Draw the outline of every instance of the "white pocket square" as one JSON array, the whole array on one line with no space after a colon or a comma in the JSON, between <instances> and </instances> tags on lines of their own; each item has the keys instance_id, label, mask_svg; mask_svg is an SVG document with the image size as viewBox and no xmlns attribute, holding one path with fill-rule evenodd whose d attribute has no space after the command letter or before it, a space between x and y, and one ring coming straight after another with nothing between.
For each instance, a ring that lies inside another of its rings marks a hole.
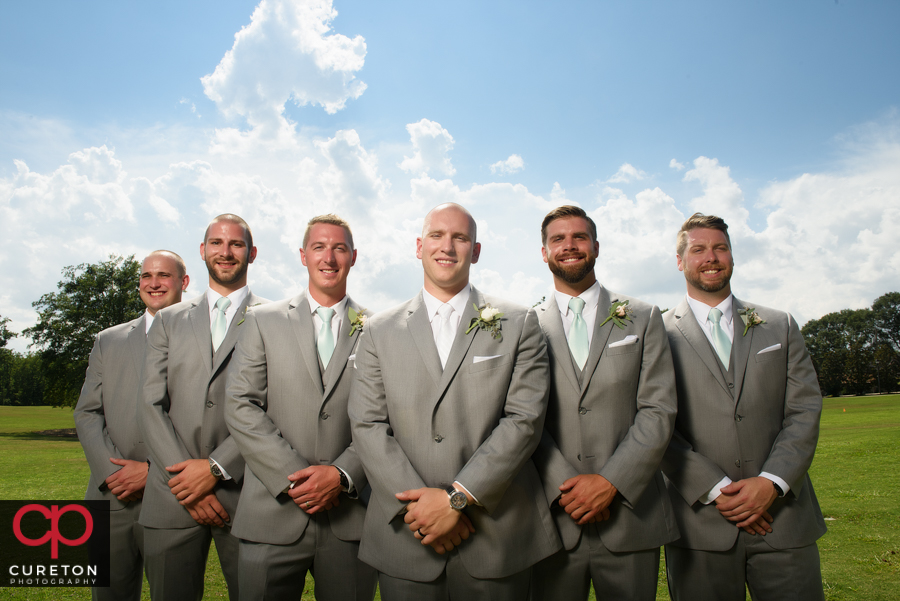
<instances>
[{"instance_id":1,"label":"white pocket square","mask_svg":"<svg viewBox=\"0 0 900 601\"><path fill-rule=\"evenodd\" d=\"M356 356L355 352L354 354L352 354L348 357L348 361L354 361Z\"/></svg>"},{"instance_id":2,"label":"white pocket square","mask_svg":"<svg viewBox=\"0 0 900 601\"><path fill-rule=\"evenodd\" d=\"M607 348L612 348L638 343L638 336L634 335L628 335L623 339L619 341L609 344Z\"/></svg>"},{"instance_id":3,"label":"white pocket square","mask_svg":"<svg viewBox=\"0 0 900 601\"><path fill-rule=\"evenodd\" d=\"M504 356L502 355L495 355L491 356L474 356L473 360L473 364L475 364Z\"/></svg>"},{"instance_id":4,"label":"white pocket square","mask_svg":"<svg viewBox=\"0 0 900 601\"><path fill-rule=\"evenodd\" d=\"M762 354L780 349L781 349L781 344L779 343L765 348L758 352L757 355Z\"/></svg>"}]
</instances>

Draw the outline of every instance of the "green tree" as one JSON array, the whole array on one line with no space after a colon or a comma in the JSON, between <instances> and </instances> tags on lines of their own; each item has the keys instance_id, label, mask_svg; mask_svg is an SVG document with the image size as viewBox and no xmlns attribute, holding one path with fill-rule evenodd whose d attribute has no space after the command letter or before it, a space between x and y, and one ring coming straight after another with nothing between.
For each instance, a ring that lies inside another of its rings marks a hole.
<instances>
[{"instance_id":1,"label":"green tree","mask_svg":"<svg viewBox=\"0 0 900 601\"><path fill-rule=\"evenodd\" d=\"M888 292L874 301L872 309L874 320L874 326L879 333L879 337L888 341L895 351L900 351L900 292Z\"/></svg>"},{"instance_id":2,"label":"green tree","mask_svg":"<svg viewBox=\"0 0 900 601\"><path fill-rule=\"evenodd\" d=\"M12 387L12 375L13 365L15 357L13 352L5 348L9 340L17 336L17 333L11 331L6 327L10 320L8 318L0 316L0 405L9 403Z\"/></svg>"},{"instance_id":3,"label":"green tree","mask_svg":"<svg viewBox=\"0 0 900 601\"><path fill-rule=\"evenodd\" d=\"M77 402L95 335L102 330L138 317L144 309L138 290L140 264L131 256L125 258L110 254L109 260L91 264L64 267L63 278L58 284L58 291L45 294L33 304L39 315L37 323L23 332L33 340L32 345L41 349L40 357L45 379L44 396L45 402L57 406L73 406Z\"/></svg>"},{"instance_id":4,"label":"green tree","mask_svg":"<svg viewBox=\"0 0 900 601\"><path fill-rule=\"evenodd\" d=\"M830 313L817 320L811 320L806 323L801 330L818 376L820 387L825 395L837 396L842 393L844 386L844 366L848 354L843 323L838 313Z\"/></svg>"}]
</instances>

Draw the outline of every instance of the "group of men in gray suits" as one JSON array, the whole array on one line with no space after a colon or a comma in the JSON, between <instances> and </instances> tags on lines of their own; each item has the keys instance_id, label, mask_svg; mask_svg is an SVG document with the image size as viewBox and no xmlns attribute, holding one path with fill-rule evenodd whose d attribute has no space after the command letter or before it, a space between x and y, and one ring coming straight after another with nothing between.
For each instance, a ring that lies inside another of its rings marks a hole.
<instances>
[{"instance_id":1,"label":"group of men in gray suits","mask_svg":"<svg viewBox=\"0 0 900 601\"><path fill-rule=\"evenodd\" d=\"M594 222L577 206L554 208L541 223L542 253L555 285L547 300L532 310L482 293L469 283L470 267L481 257L475 220L463 207L449 202L427 213L415 252L423 267L423 290L404 304L370 317L345 291L357 254L349 224L332 214L310 219L300 252L310 285L294 298L270 304L248 292L246 270L256 255L249 226L234 214L219 215L208 227L200 250L209 271L209 291L193 301L177 303L189 280L177 255L160 250L145 259L140 282L148 314L98 335L75 418L92 474L87 497L113 501L113 587L94 590L95 598L139 598L142 557L154 599L200 599L209 544L214 538L231 599L299 599L307 572L313 573L316 599L373 599L376 582L385 601L435 599L586 599L592 583L598 599L655 599L660 547L664 546L672 599L743 599L747 585L754 599L822 599L817 540L826 530L807 472L815 450L822 399L798 326L788 314L738 301L730 294L731 246L724 220L696 213L677 234L677 264L688 282L685 302L662 315L658 308L602 287L593 271L600 247Z\"/></svg>"}]
</instances>

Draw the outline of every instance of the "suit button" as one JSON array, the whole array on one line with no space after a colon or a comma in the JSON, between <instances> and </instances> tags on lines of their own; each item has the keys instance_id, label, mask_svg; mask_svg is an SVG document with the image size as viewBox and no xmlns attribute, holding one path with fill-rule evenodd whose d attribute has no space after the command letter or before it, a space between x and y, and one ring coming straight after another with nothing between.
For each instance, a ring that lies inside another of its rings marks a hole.
<instances>
[{"instance_id":1,"label":"suit button","mask_svg":"<svg viewBox=\"0 0 900 601\"><path fill-rule=\"evenodd\" d=\"M735 466L739 468L741 467L741 462L740 460L736 460L735 462Z\"/></svg>"},{"instance_id":2,"label":"suit button","mask_svg":"<svg viewBox=\"0 0 900 601\"><path fill-rule=\"evenodd\" d=\"M434 438L435 442L440 443L443 439L444 438L440 435L436 435Z\"/></svg>"},{"instance_id":3,"label":"suit button","mask_svg":"<svg viewBox=\"0 0 900 601\"><path fill-rule=\"evenodd\" d=\"M581 456L579 453L577 456L577 460L581 461Z\"/></svg>"},{"instance_id":4,"label":"suit button","mask_svg":"<svg viewBox=\"0 0 900 601\"><path fill-rule=\"evenodd\" d=\"M741 420L742 422L742 416L738 414L738 415L735 416L736 421L740 422Z\"/></svg>"},{"instance_id":5,"label":"suit button","mask_svg":"<svg viewBox=\"0 0 900 601\"><path fill-rule=\"evenodd\" d=\"M325 420L329 418L330 416L327 412L323 412L320 414L321 418L321 419Z\"/></svg>"},{"instance_id":6,"label":"suit button","mask_svg":"<svg viewBox=\"0 0 900 601\"><path fill-rule=\"evenodd\" d=\"M587 413L587 409L583 407L582 407L580 408L579 409L579 414L584 415Z\"/></svg>"},{"instance_id":7,"label":"suit button","mask_svg":"<svg viewBox=\"0 0 900 601\"><path fill-rule=\"evenodd\" d=\"M214 403L211 401L207 401L206 406L210 408L214 406Z\"/></svg>"},{"instance_id":8,"label":"suit button","mask_svg":"<svg viewBox=\"0 0 900 601\"><path fill-rule=\"evenodd\" d=\"M734 383L728 383L728 387L732 389L734 388Z\"/></svg>"}]
</instances>

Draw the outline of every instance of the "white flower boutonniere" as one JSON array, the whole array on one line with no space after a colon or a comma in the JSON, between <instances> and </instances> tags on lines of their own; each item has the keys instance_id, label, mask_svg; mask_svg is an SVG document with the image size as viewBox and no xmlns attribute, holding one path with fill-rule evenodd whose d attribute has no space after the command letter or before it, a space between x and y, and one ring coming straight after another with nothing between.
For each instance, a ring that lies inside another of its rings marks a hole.
<instances>
[{"instance_id":1,"label":"white flower boutonniere","mask_svg":"<svg viewBox=\"0 0 900 601\"><path fill-rule=\"evenodd\" d=\"M245 308L242 314L242 318L236 325L238 326L242 324L245 320L246 316L248 312L253 307L255 307L260 305L263 303L256 303L256 304L245 307Z\"/></svg>"},{"instance_id":2,"label":"white flower boutonniere","mask_svg":"<svg viewBox=\"0 0 900 601\"><path fill-rule=\"evenodd\" d=\"M468 334L476 327L491 333L492 337L498 340L502 339L501 328L501 320L503 313L498 309L493 307L489 304L479 308L478 306L473 304L473 306L478 313L478 317L472 318L469 326L465 333Z\"/></svg>"},{"instance_id":3,"label":"white flower boutonniere","mask_svg":"<svg viewBox=\"0 0 900 601\"><path fill-rule=\"evenodd\" d=\"M351 327L349 334L350 337L355 333L357 329L362 333L363 330L368 317L365 313L366 309L362 308L358 313L354 308L350 307L348 311Z\"/></svg>"},{"instance_id":4,"label":"white flower boutonniere","mask_svg":"<svg viewBox=\"0 0 900 601\"><path fill-rule=\"evenodd\" d=\"M632 308L628 306L629 302L628 300L624 301L617 301L613 302L610 308L609 315L600 325L601 327L612 320L615 325L621 329L624 329L626 325L625 321L632 321L631 315L633 312Z\"/></svg>"},{"instance_id":5,"label":"white flower boutonniere","mask_svg":"<svg viewBox=\"0 0 900 601\"><path fill-rule=\"evenodd\" d=\"M744 309L740 309L738 312L745 326L742 336L745 336L750 328L766 323L758 314L755 310L755 308L749 307Z\"/></svg>"}]
</instances>

